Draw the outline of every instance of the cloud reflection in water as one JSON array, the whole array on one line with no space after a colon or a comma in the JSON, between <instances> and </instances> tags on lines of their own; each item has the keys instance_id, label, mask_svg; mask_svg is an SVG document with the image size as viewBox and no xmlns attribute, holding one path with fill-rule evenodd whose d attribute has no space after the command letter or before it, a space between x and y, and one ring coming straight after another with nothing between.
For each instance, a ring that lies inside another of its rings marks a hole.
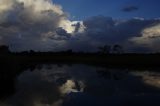
<instances>
[{"instance_id":1,"label":"cloud reflection in water","mask_svg":"<svg viewBox=\"0 0 160 106\"><path fill-rule=\"evenodd\" d=\"M94 106L105 105L116 106L120 104L124 106L138 103L139 104L149 104L158 103L158 99L160 94L160 89L157 88L159 81L159 77L157 73L151 72L153 73L147 72L133 71L117 69L109 69L84 65L70 65L72 66L64 65L41 65L41 67L37 66L37 67L34 71L27 70L22 73L17 79L16 86L16 91L14 95L10 97L1 105L4 106L59 106L86 106L90 105ZM149 79L152 78L152 80Z\"/></svg>"}]
</instances>

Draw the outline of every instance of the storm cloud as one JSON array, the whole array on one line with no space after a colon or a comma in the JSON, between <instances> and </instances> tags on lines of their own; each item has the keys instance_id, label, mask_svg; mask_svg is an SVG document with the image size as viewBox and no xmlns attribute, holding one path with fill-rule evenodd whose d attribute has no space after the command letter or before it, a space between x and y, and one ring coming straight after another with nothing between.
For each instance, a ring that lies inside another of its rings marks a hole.
<instances>
[{"instance_id":1,"label":"storm cloud","mask_svg":"<svg viewBox=\"0 0 160 106\"><path fill-rule=\"evenodd\" d=\"M158 35L157 33L159 32L159 27L157 27L157 24L160 23L160 20L158 19L149 19L149 20L141 18L135 18L128 20L116 20L110 17L100 16L96 16L87 19L83 21L83 26L84 24L85 29L83 32L78 34L77 37L80 39L76 42L79 43L75 48L77 47L80 48L87 48L87 50L96 50L98 46L104 45L106 44L110 45L119 44L123 46L126 51L131 51L135 52L135 50L139 48L139 50L141 49L140 53L141 52L145 49L152 51L157 49L155 48L157 47L151 47L149 42L148 46L145 46L141 44L134 40L133 39L137 38L141 38L144 34L145 33L145 36L152 36L152 40L153 38L153 37L157 40L159 39L156 39ZM151 27L152 29L149 33L148 31ZM154 43L156 42L152 42L152 44ZM146 32L147 29L147 34ZM152 34L151 32L152 30ZM83 41L83 45L82 43Z\"/></svg>"},{"instance_id":2,"label":"storm cloud","mask_svg":"<svg viewBox=\"0 0 160 106\"><path fill-rule=\"evenodd\" d=\"M72 22L67 19L67 14L63 11L61 6L52 3L51 0L1 0L0 5L0 15L2 16L0 19L0 30L1 34L0 41L1 39L1 44L5 44L9 45L11 49L16 50L26 50L30 49L39 50L50 49L53 42L53 39L64 39L65 37L63 36L67 35L66 38L69 37L67 33L73 32L71 31L75 29L74 28L71 24Z\"/></svg>"},{"instance_id":3,"label":"storm cloud","mask_svg":"<svg viewBox=\"0 0 160 106\"><path fill-rule=\"evenodd\" d=\"M44 51L60 51L69 49L73 49L75 51L96 51L98 47L107 44L111 45L118 44L122 45L127 51L133 51L137 49L139 50L143 50L142 48L152 51L157 51L159 48L152 46L159 43L159 29L160 19L152 19L134 18L126 20L118 20L111 17L101 16L95 16L79 21L70 21L68 13L64 12L62 6L55 4L50 0L1 0L0 3L0 45L8 45L12 51L23 51L27 50ZM136 9L132 7L129 11Z\"/></svg>"}]
</instances>

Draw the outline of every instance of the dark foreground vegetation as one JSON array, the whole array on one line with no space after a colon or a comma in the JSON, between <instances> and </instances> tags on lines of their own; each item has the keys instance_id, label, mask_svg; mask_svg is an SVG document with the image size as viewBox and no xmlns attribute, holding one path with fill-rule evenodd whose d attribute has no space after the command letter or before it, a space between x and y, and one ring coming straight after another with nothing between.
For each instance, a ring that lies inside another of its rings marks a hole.
<instances>
[{"instance_id":1,"label":"dark foreground vegetation","mask_svg":"<svg viewBox=\"0 0 160 106\"><path fill-rule=\"evenodd\" d=\"M18 66L17 65L23 66L29 64L41 64L46 63L67 64L86 64L100 66L119 68L159 68L160 66L160 55L159 53L155 54L144 54L128 53L114 52L112 53L104 51L99 51L94 53L78 52L72 52L72 50L63 51L59 52L35 52L31 50L32 51L17 52L19 53L11 52L9 51L8 47L4 46L0 47L0 63L3 64Z\"/></svg>"},{"instance_id":2,"label":"dark foreground vegetation","mask_svg":"<svg viewBox=\"0 0 160 106\"><path fill-rule=\"evenodd\" d=\"M42 53L24 54L19 53L17 54L11 54L6 56L2 56L0 57L1 59L0 61L3 62L14 64L23 64L42 63L58 63L77 64L89 64L93 65L106 66L111 67L109 66L118 67L139 67L144 68L148 67L157 68L160 66L160 54L106 54L88 53L69 53L71 54L65 53Z\"/></svg>"}]
</instances>

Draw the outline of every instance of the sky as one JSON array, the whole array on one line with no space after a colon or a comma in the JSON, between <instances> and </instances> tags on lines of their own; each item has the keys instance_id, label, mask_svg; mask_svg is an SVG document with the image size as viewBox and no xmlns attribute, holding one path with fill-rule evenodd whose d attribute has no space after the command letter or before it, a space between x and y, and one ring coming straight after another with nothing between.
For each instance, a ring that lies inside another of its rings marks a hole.
<instances>
[{"instance_id":1,"label":"sky","mask_svg":"<svg viewBox=\"0 0 160 106\"><path fill-rule=\"evenodd\" d=\"M134 17L152 18L155 18L160 17L160 13L156 12L159 10L160 10L160 1L158 0L54 0L54 2L62 5L65 11L69 12L71 16L71 19L75 20L73 19L81 20L91 16L100 15L109 16L117 19L126 19ZM135 12L134 10L129 12L124 12L123 9L129 7L136 7Z\"/></svg>"},{"instance_id":2,"label":"sky","mask_svg":"<svg viewBox=\"0 0 160 106\"><path fill-rule=\"evenodd\" d=\"M131 0L52 0L0 0L0 45L5 45L9 46L10 50L16 52L33 50L36 51L62 51L70 49L74 51L82 51L93 52L98 51L99 47L107 45L113 46L117 44L122 46L125 52L160 52L160 14L158 10L160 10L160 0L137 0L139 1Z\"/></svg>"}]
</instances>

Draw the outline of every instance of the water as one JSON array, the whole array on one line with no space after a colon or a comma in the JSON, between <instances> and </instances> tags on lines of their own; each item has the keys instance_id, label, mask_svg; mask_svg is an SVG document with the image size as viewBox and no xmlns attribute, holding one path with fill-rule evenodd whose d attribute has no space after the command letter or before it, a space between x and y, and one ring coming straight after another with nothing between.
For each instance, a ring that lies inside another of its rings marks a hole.
<instances>
[{"instance_id":1,"label":"water","mask_svg":"<svg viewBox=\"0 0 160 106\"><path fill-rule=\"evenodd\" d=\"M16 76L14 86L15 90L14 93L8 96L0 102L0 106L131 106L139 105L152 106L150 105L156 106L160 106L160 73L157 71L144 70L142 71L137 70L119 69L112 69L92 66L79 64L71 65L61 65L51 64L47 65L38 65L33 69L27 69Z\"/></svg>"}]
</instances>

